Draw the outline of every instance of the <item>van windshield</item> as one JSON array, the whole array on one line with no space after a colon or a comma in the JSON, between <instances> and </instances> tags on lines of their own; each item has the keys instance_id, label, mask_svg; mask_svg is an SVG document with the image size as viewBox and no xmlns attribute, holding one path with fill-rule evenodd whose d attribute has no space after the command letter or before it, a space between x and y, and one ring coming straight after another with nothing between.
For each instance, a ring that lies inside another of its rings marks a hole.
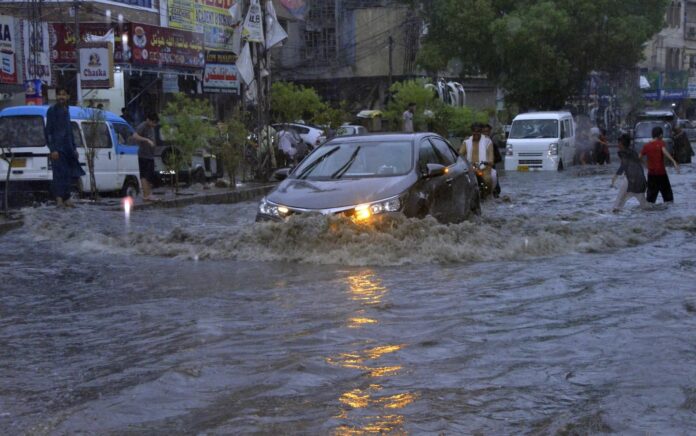
<instances>
[{"instance_id":1,"label":"van windshield","mask_svg":"<svg viewBox=\"0 0 696 436\"><path fill-rule=\"evenodd\" d=\"M517 120L513 122L509 138L513 139L553 138L558 138L559 134L559 121L554 119L536 119L532 120Z\"/></svg>"},{"instance_id":2,"label":"van windshield","mask_svg":"<svg viewBox=\"0 0 696 436\"><path fill-rule=\"evenodd\" d=\"M0 139L2 147L10 147L14 148L29 147L43 147L46 143L45 138L43 117L39 116L10 116L6 117L0 117Z\"/></svg>"},{"instance_id":3,"label":"van windshield","mask_svg":"<svg viewBox=\"0 0 696 436\"><path fill-rule=\"evenodd\" d=\"M649 121L647 122L639 122L635 127L634 138L652 138L652 129L655 127L663 127L663 138L671 138L671 127L669 123L667 123L656 121Z\"/></svg>"}]
</instances>

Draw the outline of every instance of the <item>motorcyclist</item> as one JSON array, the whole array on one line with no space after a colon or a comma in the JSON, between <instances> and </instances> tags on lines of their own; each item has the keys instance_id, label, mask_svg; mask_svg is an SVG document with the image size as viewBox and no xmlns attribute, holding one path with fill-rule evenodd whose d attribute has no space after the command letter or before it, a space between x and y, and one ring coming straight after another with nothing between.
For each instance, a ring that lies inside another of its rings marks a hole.
<instances>
[{"instance_id":1,"label":"motorcyclist","mask_svg":"<svg viewBox=\"0 0 696 436\"><path fill-rule=\"evenodd\" d=\"M494 188L497 184L497 173L494 168L494 162L495 160L492 140L486 136L482 135L482 123L475 123L471 125L472 135L463 142L459 151L460 155L465 156L472 165L476 165L483 171L483 179L490 192L494 192Z\"/></svg>"}]
</instances>

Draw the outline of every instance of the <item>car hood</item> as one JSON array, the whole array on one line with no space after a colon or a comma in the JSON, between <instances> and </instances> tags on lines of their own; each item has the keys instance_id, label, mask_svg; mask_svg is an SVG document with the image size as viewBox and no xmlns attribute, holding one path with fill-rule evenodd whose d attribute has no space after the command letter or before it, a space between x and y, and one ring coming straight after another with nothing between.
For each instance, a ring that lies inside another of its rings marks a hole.
<instances>
[{"instance_id":1,"label":"car hood","mask_svg":"<svg viewBox=\"0 0 696 436\"><path fill-rule=\"evenodd\" d=\"M303 209L325 209L347 207L381 200L401 194L417 181L417 174L412 173L402 176L366 178L357 179L323 180L286 179L274 190L267 197L269 201L291 207Z\"/></svg>"}]
</instances>

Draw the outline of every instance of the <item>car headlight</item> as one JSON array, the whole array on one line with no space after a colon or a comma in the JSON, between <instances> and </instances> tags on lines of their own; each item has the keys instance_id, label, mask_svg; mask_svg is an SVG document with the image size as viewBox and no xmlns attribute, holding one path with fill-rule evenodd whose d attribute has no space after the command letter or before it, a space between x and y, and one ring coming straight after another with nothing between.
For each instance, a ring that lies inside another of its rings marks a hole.
<instances>
[{"instance_id":1,"label":"car headlight","mask_svg":"<svg viewBox=\"0 0 696 436\"><path fill-rule=\"evenodd\" d=\"M354 218L357 221L362 221L368 219L373 215L375 215L390 212L398 212L402 206L401 198L397 196L385 200L356 206L354 210L355 211Z\"/></svg>"},{"instance_id":2,"label":"car headlight","mask_svg":"<svg viewBox=\"0 0 696 436\"><path fill-rule=\"evenodd\" d=\"M261 201L259 205L259 213L271 216L280 217L284 217L290 212L288 208L284 206L275 204L269 201L264 197Z\"/></svg>"},{"instance_id":3,"label":"car headlight","mask_svg":"<svg viewBox=\"0 0 696 436\"><path fill-rule=\"evenodd\" d=\"M549 146L548 152L549 156L554 156L558 155L558 143L551 143Z\"/></svg>"},{"instance_id":4,"label":"car headlight","mask_svg":"<svg viewBox=\"0 0 696 436\"><path fill-rule=\"evenodd\" d=\"M513 145L511 144L507 144L506 147L506 156L513 156Z\"/></svg>"}]
</instances>

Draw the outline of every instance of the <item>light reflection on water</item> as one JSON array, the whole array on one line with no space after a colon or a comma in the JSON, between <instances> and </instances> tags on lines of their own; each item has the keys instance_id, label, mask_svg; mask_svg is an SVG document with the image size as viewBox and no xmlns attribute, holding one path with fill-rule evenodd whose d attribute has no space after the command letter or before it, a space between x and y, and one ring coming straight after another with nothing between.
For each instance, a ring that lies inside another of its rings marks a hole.
<instances>
[{"instance_id":1,"label":"light reflection on water","mask_svg":"<svg viewBox=\"0 0 696 436\"><path fill-rule=\"evenodd\" d=\"M379 361L398 352L404 348L404 344L379 344L360 350L340 353L335 357L330 357L325 360L331 365L347 369L360 370L369 381L367 387L358 387L343 393L338 398L341 408L335 418L345 422L334 429L333 433L337 435L353 435L377 433L404 434L405 416L394 412L407 406L415 401L416 395L409 392L388 393L384 385L389 381L381 379L397 376L402 373L403 367L397 364L383 365ZM381 280L373 270L364 270L350 275L347 280L350 299L359 303L360 307L355 313L350 315L347 321L348 329L366 329L366 335L380 328L380 320L373 315L368 317L369 308L382 304L389 292Z\"/></svg>"}]
</instances>

